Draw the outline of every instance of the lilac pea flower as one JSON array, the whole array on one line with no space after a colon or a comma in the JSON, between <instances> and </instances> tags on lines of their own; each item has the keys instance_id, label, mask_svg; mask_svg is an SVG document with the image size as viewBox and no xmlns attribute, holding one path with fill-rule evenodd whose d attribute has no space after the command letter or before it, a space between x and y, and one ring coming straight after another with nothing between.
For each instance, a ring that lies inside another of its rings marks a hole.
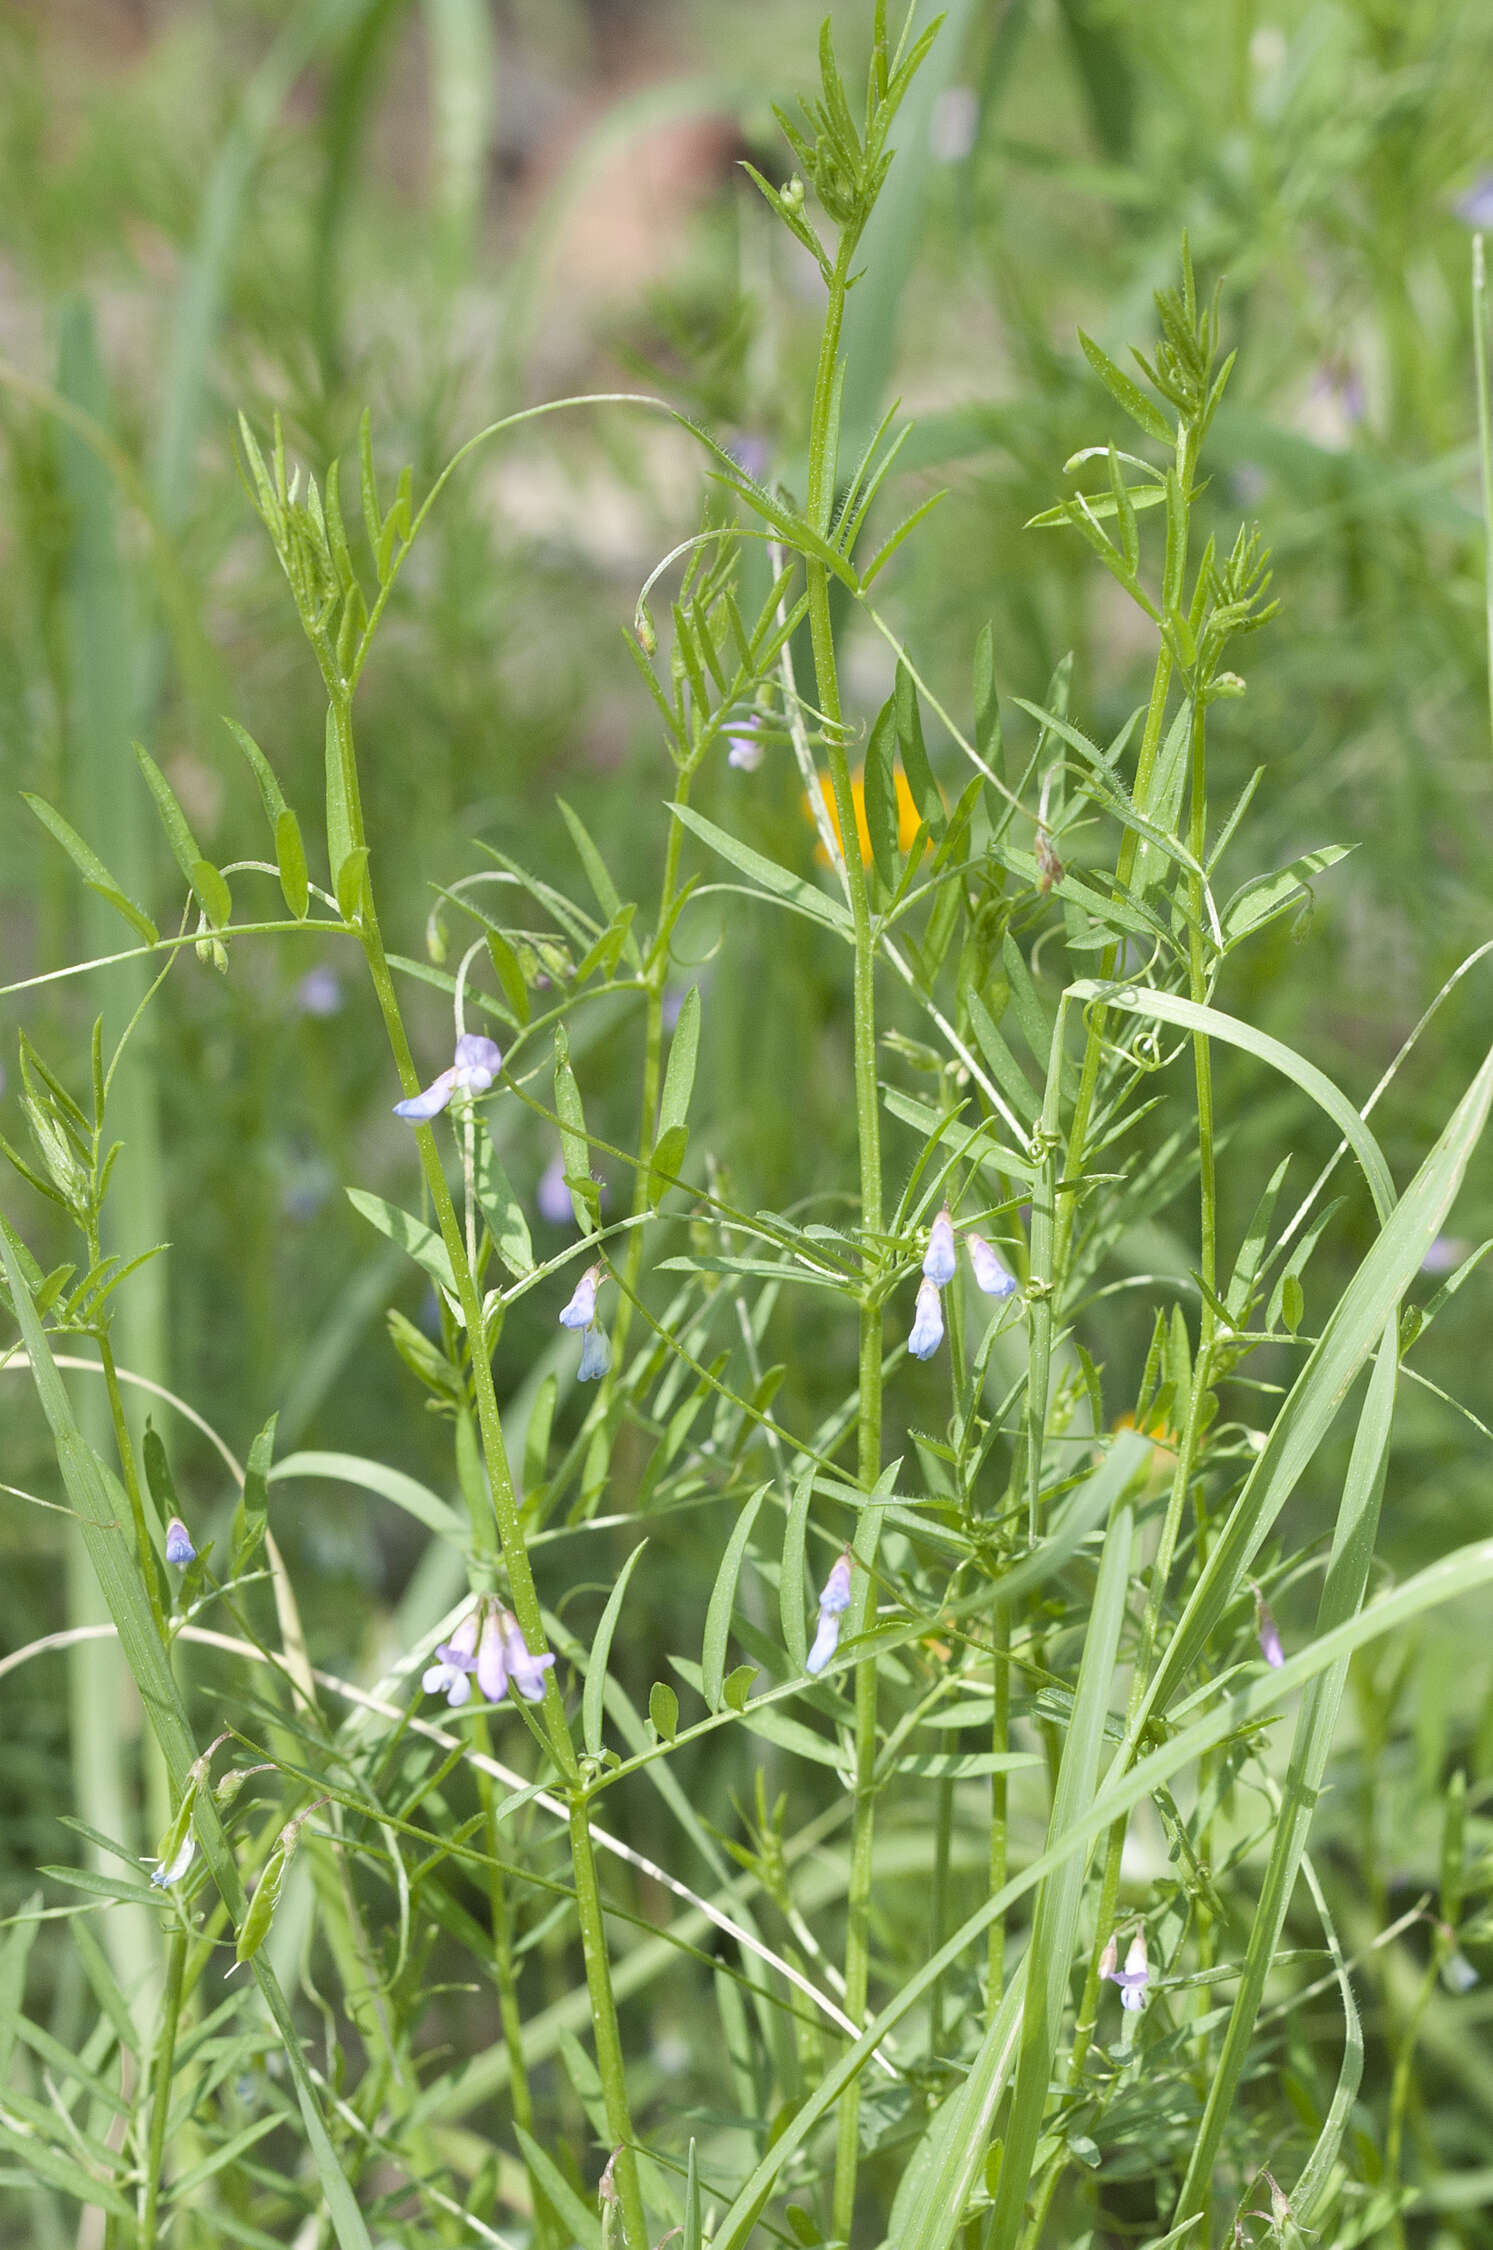
<instances>
[{"instance_id":1,"label":"lilac pea flower","mask_svg":"<svg viewBox=\"0 0 1493 2250\"><path fill-rule=\"evenodd\" d=\"M820 1594L818 1624L815 1639L806 1659L806 1671L815 1677L824 1670L837 1649L842 1616L849 1604L851 1596L851 1562L848 1550L837 1559Z\"/></svg>"},{"instance_id":2,"label":"lilac pea flower","mask_svg":"<svg viewBox=\"0 0 1493 2250\"><path fill-rule=\"evenodd\" d=\"M496 1043L483 1035L463 1033L457 1040L453 1064L419 1093L394 1105L394 1114L415 1122L428 1122L447 1107L454 1093L460 1090L478 1094L488 1092L501 1065L501 1053Z\"/></svg>"},{"instance_id":3,"label":"lilac pea flower","mask_svg":"<svg viewBox=\"0 0 1493 2250\"><path fill-rule=\"evenodd\" d=\"M611 1349L608 1336L604 1328L594 1324L586 1327L583 1332L581 1356L576 1379L583 1381L598 1379L606 1374L611 1364Z\"/></svg>"},{"instance_id":4,"label":"lilac pea flower","mask_svg":"<svg viewBox=\"0 0 1493 2250\"><path fill-rule=\"evenodd\" d=\"M572 1219L573 1212L570 1194L566 1181L563 1155L557 1152L541 1175L536 1190L536 1206L540 1216L549 1224L564 1225Z\"/></svg>"},{"instance_id":5,"label":"lilac pea flower","mask_svg":"<svg viewBox=\"0 0 1493 2250\"><path fill-rule=\"evenodd\" d=\"M294 1002L300 1012L316 1018L327 1018L339 1012L343 1003L342 985L335 972L327 965L319 965L306 972L294 988Z\"/></svg>"},{"instance_id":6,"label":"lilac pea flower","mask_svg":"<svg viewBox=\"0 0 1493 2250\"><path fill-rule=\"evenodd\" d=\"M542 1701L546 1692L544 1675L555 1663L553 1652L546 1652L538 1656L531 1654L516 1618L510 1612L502 1611L501 1618L503 1650L509 1678L520 1695L530 1702Z\"/></svg>"},{"instance_id":7,"label":"lilac pea flower","mask_svg":"<svg viewBox=\"0 0 1493 2250\"><path fill-rule=\"evenodd\" d=\"M944 1326L938 1287L934 1281L925 1277L918 1288L914 1320L907 1347L911 1356L924 1361L931 1359L943 1338Z\"/></svg>"},{"instance_id":8,"label":"lilac pea flower","mask_svg":"<svg viewBox=\"0 0 1493 2250\"><path fill-rule=\"evenodd\" d=\"M412 1122L428 1122L446 1108L455 1089L456 1075L453 1067L442 1072L418 1094L393 1105L393 1114Z\"/></svg>"},{"instance_id":9,"label":"lilac pea flower","mask_svg":"<svg viewBox=\"0 0 1493 2250\"><path fill-rule=\"evenodd\" d=\"M588 1268L579 1281L571 1298L558 1317L561 1324L573 1329L588 1329L595 1323L597 1286L602 1277L602 1268L599 1263Z\"/></svg>"},{"instance_id":10,"label":"lilac pea flower","mask_svg":"<svg viewBox=\"0 0 1493 2250\"><path fill-rule=\"evenodd\" d=\"M1257 1607L1256 1630L1258 1642L1264 1660L1271 1669L1281 1668L1285 1660L1281 1641L1276 1623L1268 1606L1260 1595L1256 1595Z\"/></svg>"},{"instance_id":11,"label":"lilac pea flower","mask_svg":"<svg viewBox=\"0 0 1493 2250\"><path fill-rule=\"evenodd\" d=\"M1122 2008L1130 2012L1138 2012L1142 2009L1150 1978L1144 1932L1138 1929L1127 1952L1124 1969L1116 1968L1117 1952L1116 1940L1111 1936L1101 1959L1099 1976L1115 1983L1120 1988Z\"/></svg>"},{"instance_id":12,"label":"lilac pea flower","mask_svg":"<svg viewBox=\"0 0 1493 2250\"><path fill-rule=\"evenodd\" d=\"M484 1035L463 1033L457 1040L453 1065L457 1087L477 1093L487 1092L501 1068L501 1052L496 1042Z\"/></svg>"},{"instance_id":13,"label":"lilac pea flower","mask_svg":"<svg viewBox=\"0 0 1493 2250\"><path fill-rule=\"evenodd\" d=\"M811 1676L818 1676L827 1666L837 1649L841 1622L838 1615L820 1611L815 1638L806 1658L805 1669Z\"/></svg>"},{"instance_id":14,"label":"lilac pea flower","mask_svg":"<svg viewBox=\"0 0 1493 2250\"><path fill-rule=\"evenodd\" d=\"M460 1622L448 1642L437 1646L435 1652L436 1662L427 1668L422 1677L422 1688L426 1694L445 1693L450 1708L458 1709L468 1701L471 1691L471 1675L476 1669L476 1651L479 1627L478 1613L473 1610Z\"/></svg>"},{"instance_id":15,"label":"lilac pea flower","mask_svg":"<svg viewBox=\"0 0 1493 2250\"><path fill-rule=\"evenodd\" d=\"M758 771L764 759L764 746L760 738L761 720L754 712L727 736L728 744L727 763L732 768L749 773Z\"/></svg>"},{"instance_id":16,"label":"lilac pea flower","mask_svg":"<svg viewBox=\"0 0 1493 2250\"><path fill-rule=\"evenodd\" d=\"M932 1222L922 1266L923 1275L941 1289L952 1281L956 1268L956 1248L951 1217L946 1205Z\"/></svg>"},{"instance_id":17,"label":"lilac pea flower","mask_svg":"<svg viewBox=\"0 0 1493 2250\"><path fill-rule=\"evenodd\" d=\"M976 1284L982 1293L998 1298L1005 1298L1014 1292L1017 1286L1015 1279L999 1255L983 1237L976 1233L970 1233L964 1238Z\"/></svg>"},{"instance_id":18,"label":"lilac pea flower","mask_svg":"<svg viewBox=\"0 0 1493 2250\"><path fill-rule=\"evenodd\" d=\"M1493 175L1484 175L1456 200L1452 207L1455 215L1467 225L1476 229L1493 228Z\"/></svg>"},{"instance_id":19,"label":"lilac pea flower","mask_svg":"<svg viewBox=\"0 0 1493 2250\"><path fill-rule=\"evenodd\" d=\"M181 1518L172 1517L168 1523L165 1538L165 1554L167 1562L178 1569L183 1569L195 1559L197 1551Z\"/></svg>"},{"instance_id":20,"label":"lilac pea flower","mask_svg":"<svg viewBox=\"0 0 1493 2250\"><path fill-rule=\"evenodd\" d=\"M1479 1973L1460 1949L1454 1949L1446 1957L1441 1966L1441 1974L1443 1982L1449 1990L1458 1995L1468 1993L1479 1981Z\"/></svg>"},{"instance_id":21,"label":"lilac pea flower","mask_svg":"<svg viewBox=\"0 0 1493 2250\"><path fill-rule=\"evenodd\" d=\"M180 1879L186 1871L194 1855L195 1845L190 1830L184 1837L170 1861L159 1863L150 1876L152 1886L165 1889Z\"/></svg>"},{"instance_id":22,"label":"lilac pea flower","mask_svg":"<svg viewBox=\"0 0 1493 2250\"><path fill-rule=\"evenodd\" d=\"M504 1700L508 1683L508 1667L504 1639L501 1610L489 1606L484 1615L477 1649L476 1674L478 1684L485 1698L492 1704Z\"/></svg>"},{"instance_id":23,"label":"lilac pea flower","mask_svg":"<svg viewBox=\"0 0 1493 2250\"><path fill-rule=\"evenodd\" d=\"M1462 1262L1469 1253L1470 1245L1464 1239L1439 1234L1431 1244L1421 1262L1421 1271L1437 1276L1449 1272Z\"/></svg>"}]
</instances>

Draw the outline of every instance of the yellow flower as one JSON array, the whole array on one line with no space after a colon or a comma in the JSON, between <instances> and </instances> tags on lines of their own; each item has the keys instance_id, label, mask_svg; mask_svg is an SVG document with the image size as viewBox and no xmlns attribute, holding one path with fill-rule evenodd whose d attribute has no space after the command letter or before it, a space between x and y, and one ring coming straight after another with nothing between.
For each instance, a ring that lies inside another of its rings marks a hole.
<instances>
[{"instance_id":1,"label":"yellow flower","mask_svg":"<svg viewBox=\"0 0 1493 2250\"><path fill-rule=\"evenodd\" d=\"M912 846L920 824L920 817L905 776L899 767L894 772L894 785L898 816L898 848L904 853ZM864 866L871 864L872 854L865 808L865 793L863 775L852 778L851 788L860 854ZM826 774L819 774L818 784L831 827L843 850L843 842L831 778ZM814 854L820 864L829 865L829 858L822 844L818 844ZM806 818L814 818L811 799L806 795L803 801Z\"/></svg>"}]
</instances>

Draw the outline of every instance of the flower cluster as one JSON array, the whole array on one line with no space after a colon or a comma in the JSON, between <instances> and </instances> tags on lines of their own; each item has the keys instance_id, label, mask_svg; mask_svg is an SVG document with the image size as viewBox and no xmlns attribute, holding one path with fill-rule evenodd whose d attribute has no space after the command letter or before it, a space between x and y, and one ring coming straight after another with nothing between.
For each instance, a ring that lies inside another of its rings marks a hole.
<instances>
[{"instance_id":1,"label":"flower cluster","mask_svg":"<svg viewBox=\"0 0 1493 2250\"><path fill-rule=\"evenodd\" d=\"M910 1355L923 1361L932 1357L943 1339L944 1325L940 1292L953 1281L956 1270L956 1240L950 1211L946 1205L936 1216L929 1230L908 1349ZM1018 1284L1000 1256L981 1235L967 1231L964 1240L976 1286L985 1294L1000 1299L1010 1296Z\"/></svg>"},{"instance_id":2,"label":"flower cluster","mask_svg":"<svg viewBox=\"0 0 1493 2250\"><path fill-rule=\"evenodd\" d=\"M489 1090L501 1066L501 1053L495 1041L482 1035L464 1033L457 1039L453 1063L419 1093L394 1105L394 1114L414 1122L428 1122L447 1107L454 1094L460 1090L481 1095Z\"/></svg>"},{"instance_id":3,"label":"flower cluster","mask_svg":"<svg viewBox=\"0 0 1493 2250\"><path fill-rule=\"evenodd\" d=\"M837 1648L842 1616L849 1605L851 1594L851 1559L848 1547L836 1561L820 1594L817 1632L806 1660L806 1671L815 1676L824 1670Z\"/></svg>"},{"instance_id":4,"label":"flower cluster","mask_svg":"<svg viewBox=\"0 0 1493 2250\"><path fill-rule=\"evenodd\" d=\"M514 1614L489 1599L462 1618L448 1641L435 1647L435 1660L422 1675L422 1688L428 1694L445 1694L451 1709L461 1708L470 1699L472 1674L490 1704L503 1700L510 1684L528 1702L542 1701L545 1691L544 1673L555 1663L553 1653L531 1654Z\"/></svg>"}]
</instances>

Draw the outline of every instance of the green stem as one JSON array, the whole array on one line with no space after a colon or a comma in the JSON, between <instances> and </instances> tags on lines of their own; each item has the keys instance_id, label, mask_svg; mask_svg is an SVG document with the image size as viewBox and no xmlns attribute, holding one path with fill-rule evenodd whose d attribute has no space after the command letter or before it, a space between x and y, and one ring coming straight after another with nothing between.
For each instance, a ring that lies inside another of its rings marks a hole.
<instances>
[{"instance_id":1,"label":"green stem","mask_svg":"<svg viewBox=\"0 0 1493 2250\"><path fill-rule=\"evenodd\" d=\"M570 1809L570 1842L587 1982L592 2009L597 2063L609 2136L616 2152L613 2175L622 2206L624 2240L628 2250L647 2250L647 2237L627 2091L625 2066L618 2019L611 1984L601 1898L586 1806L580 1798L572 1798Z\"/></svg>"},{"instance_id":2,"label":"green stem","mask_svg":"<svg viewBox=\"0 0 1493 2250\"><path fill-rule=\"evenodd\" d=\"M508 2079L515 2125L532 2134L534 2118L532 2094L529 2082L511 1934L511 1919L495 1812L496 1794L491 1776L479 1767L476 1775L488 1855L487 1885L500 2023L509 2066ZM542 2188L530 2174L530 2188L534 2209L535 2237L540 2250L548 2250L555 2233L554 2215ZM491 1748L486 1713L478 1713L473 1729L482 1750Z\"/></svg>"},{"instance_id":3,"label":"green stem","mask_svg":"<svg viewBox=\"0 0 1493 2250\"><path fill-rule=\"evenodd\" d=\"M168 1635L168 1621L153 1547L150 1540L136 1466L132 1440L108 1332L100 1328L97 1340L121 1471L129 1501L141 1573L152 1614L164 1644Z\"/></svg>"},{"instance_id":4,"label":"green stem","mask_svg":"<svg viewBox=\"0 0 1493 2250\"><path fill-rule=\"evenodd\" d=\"M646 1004L638 1163L634 1178L632 1215L640 1219L648 1209L649 1164L656 1132L663 1071L662 1004L670 951L664 940L677 892L685 825L679 819L669 819L656 936L645 970ZM621 1280L621 1300L612 1331L613 1357L598 1400L597 1420L603 1419L606 1401L622 1367L642 1270L644 1235L640 1226L629 1237ZM673 801L676 806L688 805L695 766L693 762L680 768Z\"/></svg>"},{"instance_id":5,"label":"green stem","mask_svg":"<svg viewBox=\"0 0 1493 2250\"><path fill-rule=\"evenodd\" d=\"M860 1314L856 1473L863 1491L872 1490L880 1472L882 1401L882 1312L872 1247L883 1226L879 1110L875 1058L875 940L845 743L826 566L811 558L806 561L810 632L853 927L853 1050L862 1226L866 1243ZM854 1808L847 1907L844 2008L858 2022L864 2015L868 1984L870 1911L873 1862L877 1684L875 1662L864 1662L855 1671ZM859 228L850 227L840 240L830 287L816 378L809 439L808 515L816 530L827 533L832 518L836 472L834 410L845 299ZM840 2099L833 2197L833 2231L848 2239L853 2215L859 2156L859 2082L852 2079ZM854 1544L859 1569L846 1622L849 1636L864 1631L872 1608L879 1511L866 1509Z\"/></svg>"},{"instance_id":6,"label":"green stem","mask_svg":"<svg viewBox=\"0 0 1493 2250\"><path fill-rule=\"evenodd\" d=\"M1173 677L1174 660L1170 637L1164 629L1158 651L1132 792L1135 805L1145 811L1163 738L1166 705ZM1081 1173L1103 1051L1107 1011L1097 1006L1090 1014L1079 1087L1066 1145L1063 1177L1076 1180ZM1189 519L1185 505L1177 525L1168 524L1162 584L1180 585L1185 569ZM1192 424L1181 424L1177 434L1177 470L1184 498L1191 493L1196 468L1199 438ZM1116 897L1128 890L1143 839L1137 829L1127 826L1121 839L1114 886ZM1065 1271L1076 1210L1076 1196L1065 1196L1058 1214L1053 1279ZM1102 981L1114 978L1121 954L1118 943L1105 948L1099 972Z\"/></svg>"},{"instance_id":7,"label":"green stem","mask_svg":"<svg viewBox=\"0 0 1493 2250\"><path fill-rule=\"evenodd\" d=\"M992 1620L992 1643L994 1668L991 1741L992 1752L1001 1757L1009 1750L1010 1693L1010 1615L1006 1606L997 1599ZM989 1859L989 1896L1003 1891L1007 1878L1008 1844L1008 1789L1006 1772L997 1770L991 1776ZM987 1941L987 2024L993 2021L1003 1993L1005 1921L1003 1915L991 1923Z\"/></svg>"},{"instance_id":8,"label":"green stem","mask_svg":"<svg viewBox=\"0 0 1493 2250\"><path fill-rule=\"evenodd\" d=\"M166 1984L152 2073L150 2132L143 2182L138 2240L140 2250L156 2250L159 2197L174 2064L175 2045L183 1997L183 1978L188 1934L179 1924L172 1932L167 1951Z\"/></svg>"},{"instance_id":9,"label":"green stem","mask_svg":"<svg viewBox=\"0 0 1493 2250\"><path fill-rule=\"evenodd\" d=\"M617 2015L580 1769L553 1666L546 1672L542 1722L549 1749L570 1791L572 1855L584 1961L609 2129L624 2152L617 2167L626 2250L647 2250L646 2226L636 2165ZM541 1654L546 1646L542 1614L522 1527L483 1327L481 1297L432 1127L420 1123L415 1133L425 1184L451 1266L468 1341L479 1431L496 1532L514 1612L530 1652ZM362 908L356 926L395 1063L406 1094L420 1085L378 925L370 871L365 877ZM345 691L333 693L333 709L353 848L364 842L349 698Z\"/></svg>"}]
</instances>

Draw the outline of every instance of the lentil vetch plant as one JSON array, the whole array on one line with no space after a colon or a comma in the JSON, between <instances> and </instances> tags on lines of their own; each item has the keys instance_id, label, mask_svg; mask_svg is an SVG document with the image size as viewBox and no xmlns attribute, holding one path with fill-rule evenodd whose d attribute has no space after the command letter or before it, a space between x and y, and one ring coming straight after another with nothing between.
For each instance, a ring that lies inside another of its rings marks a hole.
<instances>
[{"instance_id":1,"label":"lentil vetch plant","mask_svg":"<svg viewBox=\"0 0 1493 2250\"><path fill-rule=\"evenodd\" d=\"M261 795L273 856L212 865L158 760L138 758L187 891L168 935L49 804L32 809L161 975L233 974L244 946L320 934L360 954L388 1052L391 1127L379 1187L344 1181L355 1210L420 1269L428 1317L389 1312L388 1345L450 1435L449 1492L356 1453L277 1453L273 1414L213 1491L177 1492L169 1444L187 1405L166 1393L137 1432L110 1326L129 1272L105 1246L117 1042L79 1070L20 1045L32 1152L6 1152L73 1246L51 1269L4 1224L6 1302L150 1737L136 1786L159 1816L152 1872L115 1836L111 1873L59 1869L100 2016L76 2057L25 2016L26 1923L2 1938L19 2036L57 2086L0 2102L5 2159L120 2245L507 2243L740 2250L750 2241L1037 2250L1050 2243L1402 2240L1403 2100L1380 2149L1350 2126L1363 2042L1346 1951L1307 1843L1354 1652L1493 1576L1486 1542L1369 1592L1410 1288L1443 1228L1493 1097L1492 1055L1402 1189L1355 1104L1311 1062L1221 1004L1228 965L1343 855L1316 838L1285 868L1233 878L1254 795L1209 802L1209 726L1273 608L1257 535L1204 512L1209 432L1232 366L1187 248L1133 375L1083 337L1102 398L1133 434L1080 450L1031 538L1082 540L1152 636L1151 694L1107 744L1079 723L1071 665L1003 716L988 629L964 690L929 681L895 625L896 559L938 496L884 522L904 429L845 430L843 328L904 100L938 28L893 43L880 0L863 108L823 37L821 90L784 128L795 170L755 187L820 275L825 312L798 462L763 468L656 397L572 398L510 414L465 444L417 504L410 471L382 491L372 427L319 478L242 422L244 482L281 566L325 700L325 815L287 803L272 755L230 721ZM528 443L552 415L665 416L700 449L705 512L642 589L628 642L652 711L647 790L672 771L652 900L624 898L603 836L567 805L572 889L505 835L437 882L424 959L380 922L377 875L399 843L365 825L355 710L392 603L418 631L420 595L400 579L444 488L482 447ZM850 995L795 1074L844 1073L857 1176L829 1183L806 1136L791 1201L760 1207L750 1117L712 1109L712 1012L739 1003L777 947ZM424 1534L406 1644L357 1679L311 1664L278 1523L319 1479L402 1508ZM1220 1222L1231 1110L1276 1080L1314 1104L1335 1153L1308 1178L1285 1145L1238 1240ZM1340 1171L1366 1247L1351 1282L1307 1322L1306 1277ZM1326 1995L1337 2030L1295 2046L1284 2099L1271 1971ZM536 1251L520 1157L557 1149L566 1240ZM145 1915L144 1970L127 1986L91 1929L92 1911ZM1433 1967L1451 1958L1471 1887L1451 1820ZM1161 1213L1192 1245L1178 1271L1147 1263ZM554 1340L536 1367L511 1342L537 1303ZM1292 1502L1327 1492L1325 1542Z\"/></svg>"}]
</instances>

